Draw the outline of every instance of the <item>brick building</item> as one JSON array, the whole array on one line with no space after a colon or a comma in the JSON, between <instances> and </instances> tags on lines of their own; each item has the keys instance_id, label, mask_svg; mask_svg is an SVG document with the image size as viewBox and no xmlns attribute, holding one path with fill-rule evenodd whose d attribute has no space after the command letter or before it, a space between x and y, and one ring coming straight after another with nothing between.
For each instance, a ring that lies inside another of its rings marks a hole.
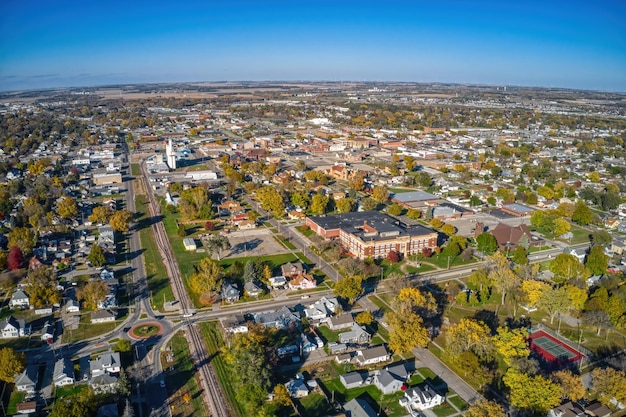
<instances>
[{"instance_id":1,"label":"brick building","mask_svg":"<svg viewBox=\"0 0 626 417\"><path fill-rule=\"evenodd\" d=\"M367 211L335 215L307 217L306 224L317 234L327 239L338 238L345 249L355 256L361 259L370 257L377 258L385 258L389 252L394 251L406 256L420 253L426 247L433 250L437 245L437 232L422 226L405 224L390 216L374 211Z\"/></svg>"}]
</instances>

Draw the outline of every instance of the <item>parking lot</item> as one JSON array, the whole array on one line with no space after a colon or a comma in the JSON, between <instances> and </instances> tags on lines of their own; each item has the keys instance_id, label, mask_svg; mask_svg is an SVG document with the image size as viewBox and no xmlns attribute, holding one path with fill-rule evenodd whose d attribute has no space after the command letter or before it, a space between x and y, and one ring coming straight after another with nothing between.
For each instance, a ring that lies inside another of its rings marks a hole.
<instances>
[{"instance_id":1,"label":"parking lot","mask_svg":"<svg viewBox=\"0 0 626 417\"><path fill-rule=\"evenodd\" d=\"M458 230L457 234L462 236L473 237L475 228L477 223L483 223L485 227L485 231L491 230L496 227L498 223L504 223L510 226L517 226L521 224L530 224L530 217L513 217L504 219L493 216L489 214L481 213L476 213L476 214L459 219L453 219L445 220L445 222L455 226Z\"/></svg>"},{"instance_id":2,"label":"parking lot","mask_svg":"<svg viewBox=\"0 0 626 417\"><path fill-rule=\"evenodd\" d=\"M226 254L225 258L250 257L276 255L290 252L274 238L271 231L265 228L258 228L249 230L233 232L227 235L231 246L230 251Z\"/></svg>"}]
</instances>

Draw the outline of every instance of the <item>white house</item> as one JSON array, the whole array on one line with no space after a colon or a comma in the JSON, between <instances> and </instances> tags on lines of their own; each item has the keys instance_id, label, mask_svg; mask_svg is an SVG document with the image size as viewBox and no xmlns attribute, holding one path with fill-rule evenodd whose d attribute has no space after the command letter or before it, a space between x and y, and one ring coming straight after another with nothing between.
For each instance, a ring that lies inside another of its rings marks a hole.
<instances>
[{"instance_id":1,"label":"white house","mask_svg":"<svg viewBox=\"0 0 626 417\"><path fill-rule=\"evenodd\" d=\"M121 368L121 363L120 356L119 352L108 351L101 354L94 360L90 361L90 370L92 378L105 374L116 374L120 372Z\"/></svg>"},{"instance_id":2,"label":"white house","mask_svg":"<svg viewBox=\"0 0 626 417\"><path fill-rule=\"evenodd\" d=\"M380 345L357 351L357 355L356 359L360 366L369 365L387 361L390 359L390 355L384 345Z\"/></svg>"},{"instance_id":3,"label":"white house","mask_svg":"<svg viewBox=\"0 0 626 417\"><path fill-rule=\"evenodd\" d=\"M29 393L34 393L36 384L38 379L38 371L39 369L37 365L28 365L21 374L17 375L14 378L17 391L23 391Z\"/></svg>"},{"instance_id":4,"label":"white house","mask_svg":"<svg viewBox=\"0 0 626 417\"><path fill-rule=\"evenodd\" d=\"M423 410L432 408L443 403L445 398L434 390L434 389L427 384L423 384L407 389L404 394L404 397L399 400L400 404L408 409Z\"/></svg>"},{"instance_id":5,"label":"white house","mask_svg":"<svg viewBox=\"0 0 626 417\"><path fill-rule=\"evenodd\" d=\"M391 394L400 390L407 379L409 374L404 364L400 363L386 368L376 372L373 382L380 390L384 394Z\"/></svg>"},{"instance_id":6,"label":"white house","mask_svg":"<svg viewBox=\"0 0 626 417\"><path fill-rule=\"evenodd\" d=\"M9 317L0 322L0 330L2 338L14 338L24 336L30 334L31 326L22 319L16 319L12 316Z\"/></svg>"},{"instance_id":7,"label":"white house","mask_svg":"<svg viewBox=\"0 0 626 417\"><path fill-rule=\"evenodd\" d=\"M113 393L117 389L118 377L113 375L107 374L103 374L95 377L89 380L89 384L93 389L95 394L106 393Z\"/></svg>"},{"instance_id":8,"label":"white house","mask_svg":"<svg viewBox=\"0 0 626 417\"><path fill-rule=\"evenodd\" d=\"M29 308L30 304L29 297L25 292L20 289L16 289L12 295L10 303L11 307L13 308L17 307L18 308Z\"/></svg>"},{"instance_id":9,"label":"white house","mask_svg":"<svg viewBox=\"0 0 626 417\"><path fill-rule=\"evenodd\" d=\"M293 379L285 384L285 388L286 387L289 393L292 398L300 398L308 396L309 390L304 380L302 379Z\"/></svg>"},{"instance_id":10,"label":"white house","mask_svg":"<svg viewBox=\"0 0 626 417\"><path fill-rule=\"evenodd\" d=\"M343 314L336 316L331 317L327 324L329 328L334 331L349 328L351 328L354 323L353 316L349 313Z\"/></svg>"},{"instance_id":11,"label":"white house","mask_svg":"<svg viewBox=\"0 0 626 417\"><path fill-rule=\"evenodd\" d=\"M74 369L71 361L67 358L63 358L56 361L55 363L53 375L53 383L57 386L61 386L74 384Z\"/></svg>"},{"instance_id":12,"label":"white house","mask_svg":"<svg viewBox=\"0 0 626 417\"><path fill-rule=\"evenodd\" d=\"M48 343L53 339L54 335L54 327L53 325L46 321L42 329L41 340L44 342Z\"/></svg>"},{"instance_id":13,"label":"white house","mask_svg":"<svg viewBox=\"0 0 626 417\"><path fill-rule=\"evenodd\" d=\"M92 313L91 316L91 321L93 324L98 323L114 322L116 319L116 315L113 311L109 310L99 310L97 311Z\"/></svg>"},{"instance_id":14,"label":"white house","mask_svg":"<svg viewBox=\"0 0 626 417\"><path fill-rule=\"evenodd\" d=\"M67 300L66 305L66 312L69 313L76 313L80 312L80 305L78 301L71 298Z\"/></svg>"}]
</instances>

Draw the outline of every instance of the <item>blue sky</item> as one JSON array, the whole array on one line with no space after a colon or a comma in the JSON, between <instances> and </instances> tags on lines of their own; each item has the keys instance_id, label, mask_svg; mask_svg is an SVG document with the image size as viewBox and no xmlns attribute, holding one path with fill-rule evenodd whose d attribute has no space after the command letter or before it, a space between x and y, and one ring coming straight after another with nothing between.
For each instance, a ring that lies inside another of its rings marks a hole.
<instances>
[{"instance_id":1,"label":"blue sky","mask_svg":"<svg viewBox=\"0 0 626 417\"><path fill-rule=\"evenodd\" d=\"M164 2L153 0L99 1L1 0L0 5L0 90L30 89L63 86L82 86L146 82L266 80L323 80L449 82L563 87L626 92L626 2L620 0L554 1L516 0L364 1L193 1L183 0Z\"/></svg>"}]
</instances>

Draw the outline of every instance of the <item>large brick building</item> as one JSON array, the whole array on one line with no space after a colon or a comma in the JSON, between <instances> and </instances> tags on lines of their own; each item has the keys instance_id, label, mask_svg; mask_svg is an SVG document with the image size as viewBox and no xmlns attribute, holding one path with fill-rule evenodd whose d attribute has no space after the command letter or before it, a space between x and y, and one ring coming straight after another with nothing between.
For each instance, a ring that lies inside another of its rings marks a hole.
<instances>
[{"instance_id":1,"label":"large brick building","mask_svg":"<svg viewBox=\"0 0 626 417\"><path fill-rule=\"evenodd\" d=\"M370 257L377 258L385 258L389 252L394 251L404 255L410 255L419 254L426 247L433 250L437 245L437 232L419 225L407 225L387 215L374 211L367 211L333 215L307 217L306 224L317 234L327 239L338 238L345 249L355 256L362 259Z\"/></svg>"}]
</instances>

